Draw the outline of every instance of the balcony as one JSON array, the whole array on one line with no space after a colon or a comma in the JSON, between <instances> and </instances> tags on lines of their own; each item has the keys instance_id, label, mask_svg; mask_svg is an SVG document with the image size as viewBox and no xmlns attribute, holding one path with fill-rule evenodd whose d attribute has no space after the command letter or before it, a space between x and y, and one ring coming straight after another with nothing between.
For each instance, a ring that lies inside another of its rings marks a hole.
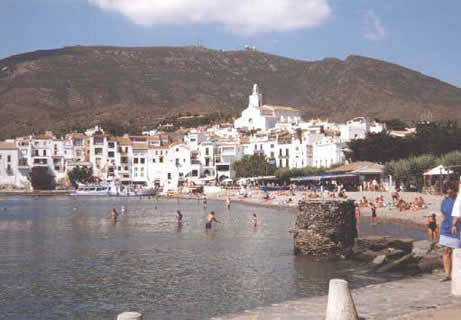
<instances>
[{"instance_id":1,"label":"balcony","mask_svg":"<svg viewBox=\"0 0 461 320\"><path fill-rule=\"evenodd\" d=\"M28 159L19 159L18 164L18 168L23 169L28 169L29 167L27 160Z\"/></svg>"}]
</instances>

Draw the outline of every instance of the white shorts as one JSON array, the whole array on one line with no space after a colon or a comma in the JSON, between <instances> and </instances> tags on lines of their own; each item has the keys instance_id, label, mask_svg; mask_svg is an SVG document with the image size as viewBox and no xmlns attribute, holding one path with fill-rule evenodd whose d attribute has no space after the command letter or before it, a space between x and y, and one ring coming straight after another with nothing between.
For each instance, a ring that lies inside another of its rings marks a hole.
<instances>
[{"instance_id":1,"label":"white shorts","mask_svg":"<svg viewBox=\"0 0 461 320\"><path fill-rule=\"evenodd\" d=\"M443 246L456 249L457 248L461 248L461 241L460 239L453 236L440 235L440 245Z\"/></svg>"}]
</instances>

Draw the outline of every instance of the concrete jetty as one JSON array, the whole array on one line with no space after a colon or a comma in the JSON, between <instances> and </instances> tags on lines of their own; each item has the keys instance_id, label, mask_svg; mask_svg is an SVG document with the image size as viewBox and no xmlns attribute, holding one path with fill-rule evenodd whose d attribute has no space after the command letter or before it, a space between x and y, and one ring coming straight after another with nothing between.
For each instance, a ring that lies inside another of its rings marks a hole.
<instances>
[{"instance_id":1,"label":"concrete jetty","mask_svg":"<svg viewBox=\"0 0 461 320\"><path fill-rule=\"evenodd\" d=\"M352 290L352 295L360 318L370 320L409 319L417 319L410 316L413 314L417 315L423 312L433 311L451 307L461 308L461 299L450 295L450 282L440 282L442 275L425 275L407 279L374 285ZM325 320L328 296L320 296L279 303L246 311L239 313L220 316L212 319L219 320L265 320L269 319L292 320L302 319L306 320Z\"/></svg>"}]
</instances>

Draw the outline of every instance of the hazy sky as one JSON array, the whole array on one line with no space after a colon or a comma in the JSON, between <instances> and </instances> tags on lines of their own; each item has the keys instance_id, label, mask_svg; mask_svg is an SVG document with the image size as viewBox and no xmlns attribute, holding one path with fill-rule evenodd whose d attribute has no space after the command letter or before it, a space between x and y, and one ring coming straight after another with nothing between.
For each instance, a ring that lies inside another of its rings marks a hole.
<instances>
[{"instance_id":1,"label":"hazy sky","mask_svg":"<svg viewBox=\"0 0 461 320\"><path fill-rule=\"evenodd\" d=\"M461 0L455 0L270 0L0 0L0 58L23 52L74 45L155 46L178 46L199 44L215 49L241 49L247 44L266 52L307 60L318 60L327 57L345 58L352 53L377 58L405 66L461 87Z\"/></svg>"}]
</instances>

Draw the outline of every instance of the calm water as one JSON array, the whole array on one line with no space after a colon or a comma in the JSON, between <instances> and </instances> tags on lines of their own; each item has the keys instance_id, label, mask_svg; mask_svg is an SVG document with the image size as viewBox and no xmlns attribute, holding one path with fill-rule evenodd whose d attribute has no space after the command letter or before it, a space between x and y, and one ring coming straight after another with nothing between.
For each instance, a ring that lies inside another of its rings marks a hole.
<instances>
[{"instance_id":1,"label":"calm water","mask_svg":"<svg viewBox=\"0 0 461 320\"><path fill-rule=\"evenodd\" d=\"M336 277L348 279L354 287L382 280L352 272L357 265L348 262L321 262L293 255L293 240L288 230L294 227L295 211L260 208L234 203L230 211L225 208L223 203L210 201L206 210L197 201L177 200L155 200L83 198L75 199L63 197L38 199L22 198L0 199L0 319L60 319L114 319L119 312L130 310L143 312L146 319L202 319L221 314L243 310L286 300L327 293L329 278ZM417 229L405 229L397 225L381 224L375 227L370 226L367 219L362 218L361 234L374 233L423 238L425 233ZM207 233L203 230L206 213L214 209L220 222ZM114 226L108 217L113 206L120 210L121 205L128 207L128 216L120 218ZM184 213L185 224L179 230L175 222L175 211L179 208ZM255 229L251 224L251 213L258 214L259 226Z\"/></svg>"}]
</instances>

